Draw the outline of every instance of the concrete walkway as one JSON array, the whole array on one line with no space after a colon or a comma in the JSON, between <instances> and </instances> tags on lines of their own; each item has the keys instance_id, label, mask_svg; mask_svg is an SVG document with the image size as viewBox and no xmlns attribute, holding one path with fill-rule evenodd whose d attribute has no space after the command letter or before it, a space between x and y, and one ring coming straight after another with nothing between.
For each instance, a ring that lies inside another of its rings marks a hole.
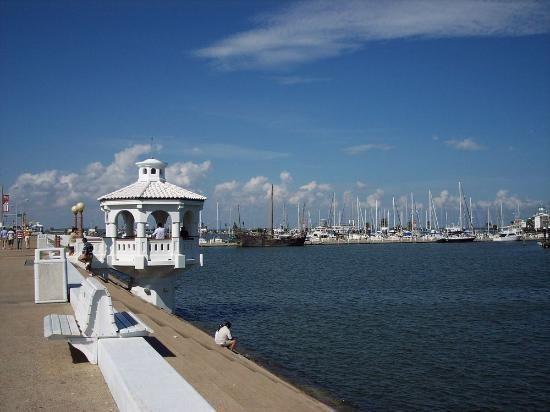
<instances>
[{"instance_id":1,"label":"concrete walkway","mask_svg":"<svg viewBox=\"0 0 550 412\"><path fill-rule=\"evenodd\" d=\"M52 313L72 313L70 304L34 304L33 266L25 265L25 259L33 260L33 251L0 251L0 320L5 329L0 338L0 354L3 367L0 372L0 398L7 410L61 409L66 410L116 410L116 406L97 366L86 362L74 364L67 342L47 341L43 336L43 316ZM246 358L213 344L213 338L188 323L145 302L110 282L108 286L116 309L121 310L129 309L154 329L155 333L148 340L183 377L218 411L320 411L331 409Z\"/></svg>"},{"instance_id":2,"label":"concrete walkway","mask_svg":"<svg viewBox=\"0 0 550 412\"><path fill-rule=\"evenodd\" d=\"M116 411L117 407L98 367L87 362L74 363L68 343L61 341L47 341L43 336L43 316L52 313L72 313L70 304L34 304L34 277L32 265L25 265L25 261L32 262L35 250L0 250L0 324L2 328L0 335L0 390L1 410L12 411L46 410L87 411ZM82 360L82 356L76 352L77 360Z\"/></svg>"}]
</instances>

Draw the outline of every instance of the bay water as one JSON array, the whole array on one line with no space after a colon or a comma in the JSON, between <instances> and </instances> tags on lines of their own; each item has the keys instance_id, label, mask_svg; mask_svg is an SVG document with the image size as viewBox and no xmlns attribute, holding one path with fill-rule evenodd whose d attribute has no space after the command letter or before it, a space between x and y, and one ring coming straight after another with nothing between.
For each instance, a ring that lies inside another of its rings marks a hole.
<instances>
[{"instance_id":1,"label":"bay water","mask_svg":"<svg viewBox=\"0 0 550 412\"><path fill-rule=\"evenodd\" d=\"M544 250L534 242L513 242L505 243L477 242L468 244L382 244L319 246L275 248L204 248L205 267L188 271L179 281L177 295L177 315L213 335L217 325L226 320L233 322L232 332L238 339L237 350L339 410L539 410L550 409L550 251Z\"/></svg>"}]
</instances>

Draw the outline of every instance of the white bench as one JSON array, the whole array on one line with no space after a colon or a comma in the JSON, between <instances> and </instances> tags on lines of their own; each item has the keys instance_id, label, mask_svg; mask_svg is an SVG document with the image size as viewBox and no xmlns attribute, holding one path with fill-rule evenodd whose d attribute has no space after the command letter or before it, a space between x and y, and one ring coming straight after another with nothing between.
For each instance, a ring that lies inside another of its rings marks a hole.
<instances>
[{"instance_id":1,"label":"white bench","mask_svg":"<svg viewBox=\"0 0 550 412\"><path fill-rule=\"evenodd\" d=\"M121 338L146 336L153 332L136 315L130 312L115 312L112 303L111 297L108 291L96 277L84 278L80 287L70 289L70 299L75 315L65 315L49 314L44 319L44 336L49 339L67 339L72 346L83 352L91 363L97 364L98 340L108 338Z\"/></svg>"},{"instance_id":2,"label":"white bench","mask_svg":"<svg viewBox=\"0 0 550 412\"><path fill-rule=\"evenodd\" d=\"M122 412L151 411L165 412L176 411L212 412L214 410L204 398L147 342L142 338L131 338L127 339L100 339L98 346L98 364L120 411Z\"/></svg>"}]
</instances>

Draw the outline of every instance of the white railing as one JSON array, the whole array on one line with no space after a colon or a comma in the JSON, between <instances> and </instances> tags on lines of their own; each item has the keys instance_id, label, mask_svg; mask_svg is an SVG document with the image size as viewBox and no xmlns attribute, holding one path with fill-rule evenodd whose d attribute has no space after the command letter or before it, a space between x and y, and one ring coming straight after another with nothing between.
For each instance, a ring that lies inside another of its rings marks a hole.
<instances>
[{"instance_id":1,"label":"white railing","mask_svg":"<svg viewBox=\"0 0 550 412\"><path fill-rule=\"evenodd\" d=\"M185 260L190 264L198 261L200 254L198 243L198 238L185 240L179 239L180 246L178 250L173 239L164 239L160 240L154 239L114 239L111 253L113 257L113 263L121 265L134 265L134 260L135 256L140 255L145 256L146 260L157 264L175 264L178 254L185 255ZM94 255L97 247L94 243Z\"/></svg>"},{"instance_id":2,"label":"white railing","mask_svg":"<svg viewBox=\"0 0 550 412\"><path fill-rule=\"evenodd\" d=\"M173 253L173 245L171 239L159 240L148 239L147 255L147 259L151 261L168 260L172 257Z\"/></svg>"}]
</instances>

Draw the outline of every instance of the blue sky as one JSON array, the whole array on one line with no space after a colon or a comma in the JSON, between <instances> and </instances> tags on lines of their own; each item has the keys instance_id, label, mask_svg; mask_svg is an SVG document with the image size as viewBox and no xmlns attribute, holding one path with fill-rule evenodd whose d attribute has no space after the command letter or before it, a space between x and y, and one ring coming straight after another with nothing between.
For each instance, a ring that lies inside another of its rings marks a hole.
<instances>
[{"instance_id":1,"label":"blue sky","mask_svg":"<svg viewBox=\"0 0 550 412\"><path fill-rule=\"evenodd\" d=\"M238 203L247 224L265 225L267 213L266 196L270 183L275 183L279 217L283 200L288 204L290 221L294 223L297 203L306 204L314 222L327 214L333 191L346 217L357 197L367 211L377 200L383 209L391 207L392 196L401 204L413 191L420 210L425 210L429 188L439 209L456 213L459 179L473 202L482 225L489 206L494 216L502 201L506 220L510 220L519 203L522 217L534 212L540 204L550 206L550 3L534 1L411 1L274 2L265 1L205 2L129 2L0 1L0 138L2 142L0 176L5 191L15 196L32 217L48 226L70 225L70 206L81 200L87 203L88 221L102 226L96 197L134 181L138 175L132 163L149 155L150 138L154 137L154 156L169 162L168 180L208 196L204 220L214 227L216 201L220 203L223 226Z\"/></svg>"}]
</instances>

